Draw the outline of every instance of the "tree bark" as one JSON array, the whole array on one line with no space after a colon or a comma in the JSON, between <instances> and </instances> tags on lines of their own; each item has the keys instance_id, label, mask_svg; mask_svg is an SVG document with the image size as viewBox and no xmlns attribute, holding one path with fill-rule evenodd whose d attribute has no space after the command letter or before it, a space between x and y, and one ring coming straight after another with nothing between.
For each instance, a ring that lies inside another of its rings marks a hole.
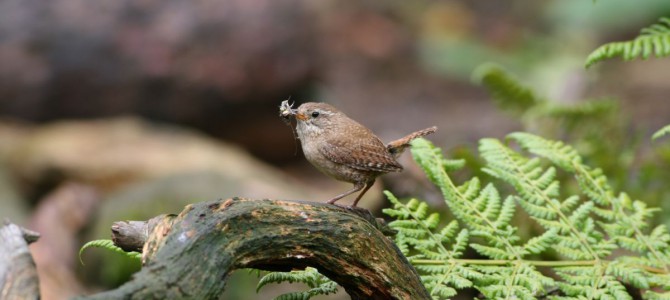
<instances>
[{"instance_id":1,"label":"tree bark","mask_svg":"<svg viewBox=\"0 0 670 300\"><path fill-rule=\"evenodd\" d=\"M390 230L366 210L345 208L321 203L274 200L257 200L234 198L188 205L179 215L162 215L145 222L116 222L113 227L114 239L123 249L134 249L146 237L143 247L143 267L131 280L117 289L90 296L84 299L216 299L223 291L228 276L234 269L251 268L273 271L286 271L312 266L342 286L353 299L431 299L416 272L392 241L381 232Z\"/></svg>"},{"instance_id":2,"label":"tree bark","mask_svg":"<svg viewBox=\"0 0 670 300\"><path fill-rule=\"evenodd\" d=\"M0 299L39 299L39 284L37 272L33 259L28 248L28 244L34 242L39 238L39 234L5 221L4 225L0 227Z\"/></svg>"}]
</instances>

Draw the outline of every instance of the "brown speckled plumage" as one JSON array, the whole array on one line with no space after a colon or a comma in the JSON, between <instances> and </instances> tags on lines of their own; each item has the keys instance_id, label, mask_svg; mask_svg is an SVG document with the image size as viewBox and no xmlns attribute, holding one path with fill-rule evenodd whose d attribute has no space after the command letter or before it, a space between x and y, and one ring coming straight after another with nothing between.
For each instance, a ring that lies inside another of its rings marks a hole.
<instances>
[{"instance_id":1,"label":"brown speckled plumage","mask_svg":"<svg viewBox=\"0 0 670 300\"><path fill-rule=\"evenodd\" d=\"M356 205L365 192L371 187L377 177L385 173L402 171L402 167L395 159L407 146L412 139L435 132L436 127L428 128L414 133L385 145L379 138L367 128L347 116L332 106L324 103L311 103L303 103L295 112L297 123L297 133L307 160L322 172L338 180L353 183L354 188L329 200L331 204L344 197L362 189L352 206Z\"/></svg>"}]
</instances>

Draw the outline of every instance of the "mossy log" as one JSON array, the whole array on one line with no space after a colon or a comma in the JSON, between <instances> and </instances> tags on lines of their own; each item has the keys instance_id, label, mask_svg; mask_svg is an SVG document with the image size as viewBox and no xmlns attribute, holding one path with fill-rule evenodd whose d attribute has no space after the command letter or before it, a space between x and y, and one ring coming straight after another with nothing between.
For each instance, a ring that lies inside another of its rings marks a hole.
<instances>
[{"instance_id":1,"label":"mossy log","mask_svg":"<svg viewBox=\"0 0 670 300\"><path fill-rule=\"evenodd\" d=\"M416 272L392 241L381 232L389 229L364 209L350 209L321 203L277 200L256 200L233 198L189 205L178 215L162 215L145 222L116 222L113 227L115 242L124 249L136 249L143 243L142 269L128 282L116 289L90 296L84 299L217 299L223 290L228 276L234 269L251 268L274 271L287 271L312 266L342 286L353 299L431 299Z\"/></svg>"}]
</instances>

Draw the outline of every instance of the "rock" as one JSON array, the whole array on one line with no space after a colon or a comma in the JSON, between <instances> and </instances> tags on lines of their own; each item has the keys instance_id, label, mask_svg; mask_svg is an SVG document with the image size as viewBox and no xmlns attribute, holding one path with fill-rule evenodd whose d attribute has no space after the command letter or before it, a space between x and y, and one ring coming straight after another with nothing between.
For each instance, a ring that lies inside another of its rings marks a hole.
<instances>
[{"instance_id":1,"label":"rock","mask_svg":"<svg viewBox=\"0 0 670 300\"><path fill-rule=\"evenodd\" d=\"M6 163L25 191L32 195L40 195L46 191L35 191L34 187L52 187L66 180L76 181L93 186L104 194L113 193L131 184L175 176L186 178L188 174L219 174L208 180L221 196L243 195L251 197L296 198L319 194L315 189L302 186L279 171L255 159L240 149L182 128L152 124L133 118L121 118L92 121L66 121L35 128L22 138L17 138L10 144L2 147Z\"/></svg>"}]
</instances>

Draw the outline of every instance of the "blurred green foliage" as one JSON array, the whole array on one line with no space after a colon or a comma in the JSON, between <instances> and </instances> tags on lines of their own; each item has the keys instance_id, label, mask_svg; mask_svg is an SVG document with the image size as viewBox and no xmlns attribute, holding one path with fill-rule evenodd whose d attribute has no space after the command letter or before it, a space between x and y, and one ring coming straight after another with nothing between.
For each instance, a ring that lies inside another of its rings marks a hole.
<instances>
[{"instance_id":1,"label":"blurred green foliage","mask_svg":"<svg viewBox=\"0 0 670 300\"><path fill-rule=\"evenodd\" d=\"M535 77L533 84L550 89L551 79L566 79L573 71L583 69L584 58L604 41L598 39L605 36L627 34L636 34L638 30L630 32L631 28L638 28L649 25L650 21L670 14L670 2L663 0L653 0L642 3L624 0L609 0L596 3L580 0L565 0L563 1L551 1L544 4L526 2L498 8L501 13L512 19L498 19L493 11L489 11L491 19L477 15L466 4L437 2L429 4L421 18L419 46L419 59L426 69L449 77L467 80L473 70L483 62L494 61L506 66L515 72L530 74Z\"/></svg>"},{"instance_id":2,"label":"blurred green foliage","mask_svg":"<svg viewBox=\"0 0 670 300\"><path fill-rule=\"evenodd\" d=\"M589 99L569 104L543 98L502 68L491 64L484 64L475 71L475 80L488 89L494 101L499 108L519 119L525 131L532 132L543 136L562 140L573 145L583 156L588 163L602 168L614 187L619 190L626 190L633 196L643 200L651 206L664 206L666 213L657 217L670 225L670 191L664 183L664 178L670 178L670 145L652 145L651 138L632 126L630 116L626 115L613 99Z\"/></svg>"}]
</instances>

